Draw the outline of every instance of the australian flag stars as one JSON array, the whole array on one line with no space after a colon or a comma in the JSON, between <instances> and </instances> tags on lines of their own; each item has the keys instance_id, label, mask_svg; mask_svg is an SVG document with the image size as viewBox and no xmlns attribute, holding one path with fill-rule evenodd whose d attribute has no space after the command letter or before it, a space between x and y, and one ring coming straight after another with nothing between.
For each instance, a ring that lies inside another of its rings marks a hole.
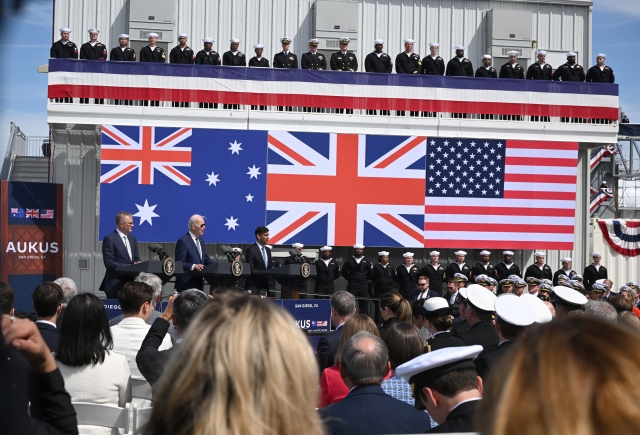
<instances>
[{"instance_id":1,"label":"australian flag stars","mask_svg":"<svg viewBox=\"0 0 640 435\"><path fill-rule=\"evenodd\" d=\"M505 141L493 140L438 138L429 138L427 146L426 197L501 198L504 194L505 151L506 145Z\"/></svg>"}]
</instances>

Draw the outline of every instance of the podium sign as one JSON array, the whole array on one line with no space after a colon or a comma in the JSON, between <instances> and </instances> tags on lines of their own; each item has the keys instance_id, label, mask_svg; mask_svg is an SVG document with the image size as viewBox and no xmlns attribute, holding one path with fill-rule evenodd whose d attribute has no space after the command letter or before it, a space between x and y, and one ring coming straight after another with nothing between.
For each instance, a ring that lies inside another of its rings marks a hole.
<instances>
[{"instance_id":1,"label":"podium sign","mask_svg":"<svg viewBox=\"0 0 640 435\"><path fill-rule=\"evenodd\" d=\"M61 184L0 181L0 242L2 248L0 252L0 280L12 286L15 291L15 309L22 311L32 311L31 296L35 288L43 282L54 280L62 275L63 267L63 193Z\"/></svg>"}]
</instances>

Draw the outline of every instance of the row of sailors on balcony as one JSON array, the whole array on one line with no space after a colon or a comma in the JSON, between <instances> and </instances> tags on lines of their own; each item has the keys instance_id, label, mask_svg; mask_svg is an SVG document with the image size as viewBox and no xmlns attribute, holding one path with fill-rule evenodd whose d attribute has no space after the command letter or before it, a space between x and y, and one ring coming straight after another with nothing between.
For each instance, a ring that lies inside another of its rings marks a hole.
<instances>
[{"instance_id":1,"label":"row of sailors on balcony","mask_svg":"<svg viewBox=\"0 0 640 435\"><path fill-rule=\"evenodd\" d=\"M489 53L482 56L483 66L474 71L472 62L464 56L465 46L455 46L456 56L445 65L444 59L438 55L439 45L436 41L429 43L430 55L423 58L413 51L414 39L404 39L405 51L395 57L395 71L400 74L415 74L544 80L584 82L597 82L614 83L615 77L613 70L605 64L606 56L603 52L596 55L596 64L585 74L584 69L576 61L576 52L566 53L567 62L554 71L546 61L547 51L537 50L537 61L526 70L517 62L519 51L508 51L509 61L498 70L491 65L492 57ZM230 50L224 53L222 59L212 48L214 40L210 38L203 38L204 49L196 54L187 44L188 34L182 33L177 35L179 44L170 51L169 63L261 67L269 67L269 60L263 57L264 44L253 45L256 56L247 61L246 56L239 49L240 40L234 37L230 41ZM331 70L355 72L359 69L357 55L348 49L350 38L340 38L340 50L330 55L329 64ZM389 55L383 52L385 41L376 38L373 51L365 57L365 72L391 73L394 63ZM98 41L99 30L89 29L90 40L82 45L79 54L80 59L107 60L107 47ZM320 40L312 38L309 42L310 51L301 56L301 69L327 70L327 57L317 50ZM78 58L77 46L69 40L71 29L61 28L61 39L53 44L50 54L52 58ZM166 55L163 49L157 45L158 33L148 33L149 44L141 49L139 61L166 63ZM274 56L273 67L299 69L298 57L290 51L291 38L281 37L282 51ZM136 61L136 52L128 46L130 36L122 33L119 37L119 46L110 50L109 61Z\"/></svg>"}]
</instances>

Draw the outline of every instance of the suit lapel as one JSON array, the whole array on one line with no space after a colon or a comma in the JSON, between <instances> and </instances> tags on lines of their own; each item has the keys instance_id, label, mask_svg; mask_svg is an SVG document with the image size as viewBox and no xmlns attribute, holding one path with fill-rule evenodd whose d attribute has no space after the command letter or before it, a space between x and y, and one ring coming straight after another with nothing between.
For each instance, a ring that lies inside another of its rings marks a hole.
<instances>
[{"instance_id":1,"label":"suit lapel","mask_svg":"<svg viewBox=\"0 0 640 435\"><path fill-rule=\"evenodd\" d=\"M117 231L114 231L115 234L117 239L118 239L121 246L124 250L126 256L129 257L128 251L126 246L120 235ZM132 246L131 241L130 239L129 241L129 236L126 236L130 246ZM132 257L128 259L132 262L133 262L133 252L132 250L131 256Z\"/></svg>"}]
</instances>

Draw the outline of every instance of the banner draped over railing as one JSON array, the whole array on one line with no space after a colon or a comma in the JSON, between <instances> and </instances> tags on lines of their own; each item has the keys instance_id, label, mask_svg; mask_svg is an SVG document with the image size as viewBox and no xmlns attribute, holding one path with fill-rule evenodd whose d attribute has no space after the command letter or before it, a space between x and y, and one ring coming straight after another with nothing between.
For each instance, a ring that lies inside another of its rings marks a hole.
<instances>
[{"instance_id":1,"label":"banner draped over railing","mask_svg":"<svg viewBox=\"0 0 640 435\"><path fill-rule=\"evenodd\" d=\"M640 254L640 220L628 220L606 219L599 219L598 223L601 229L603 236L608 242L612 249L625 256L634 257Z\"/></svg>"}]
</instances>

